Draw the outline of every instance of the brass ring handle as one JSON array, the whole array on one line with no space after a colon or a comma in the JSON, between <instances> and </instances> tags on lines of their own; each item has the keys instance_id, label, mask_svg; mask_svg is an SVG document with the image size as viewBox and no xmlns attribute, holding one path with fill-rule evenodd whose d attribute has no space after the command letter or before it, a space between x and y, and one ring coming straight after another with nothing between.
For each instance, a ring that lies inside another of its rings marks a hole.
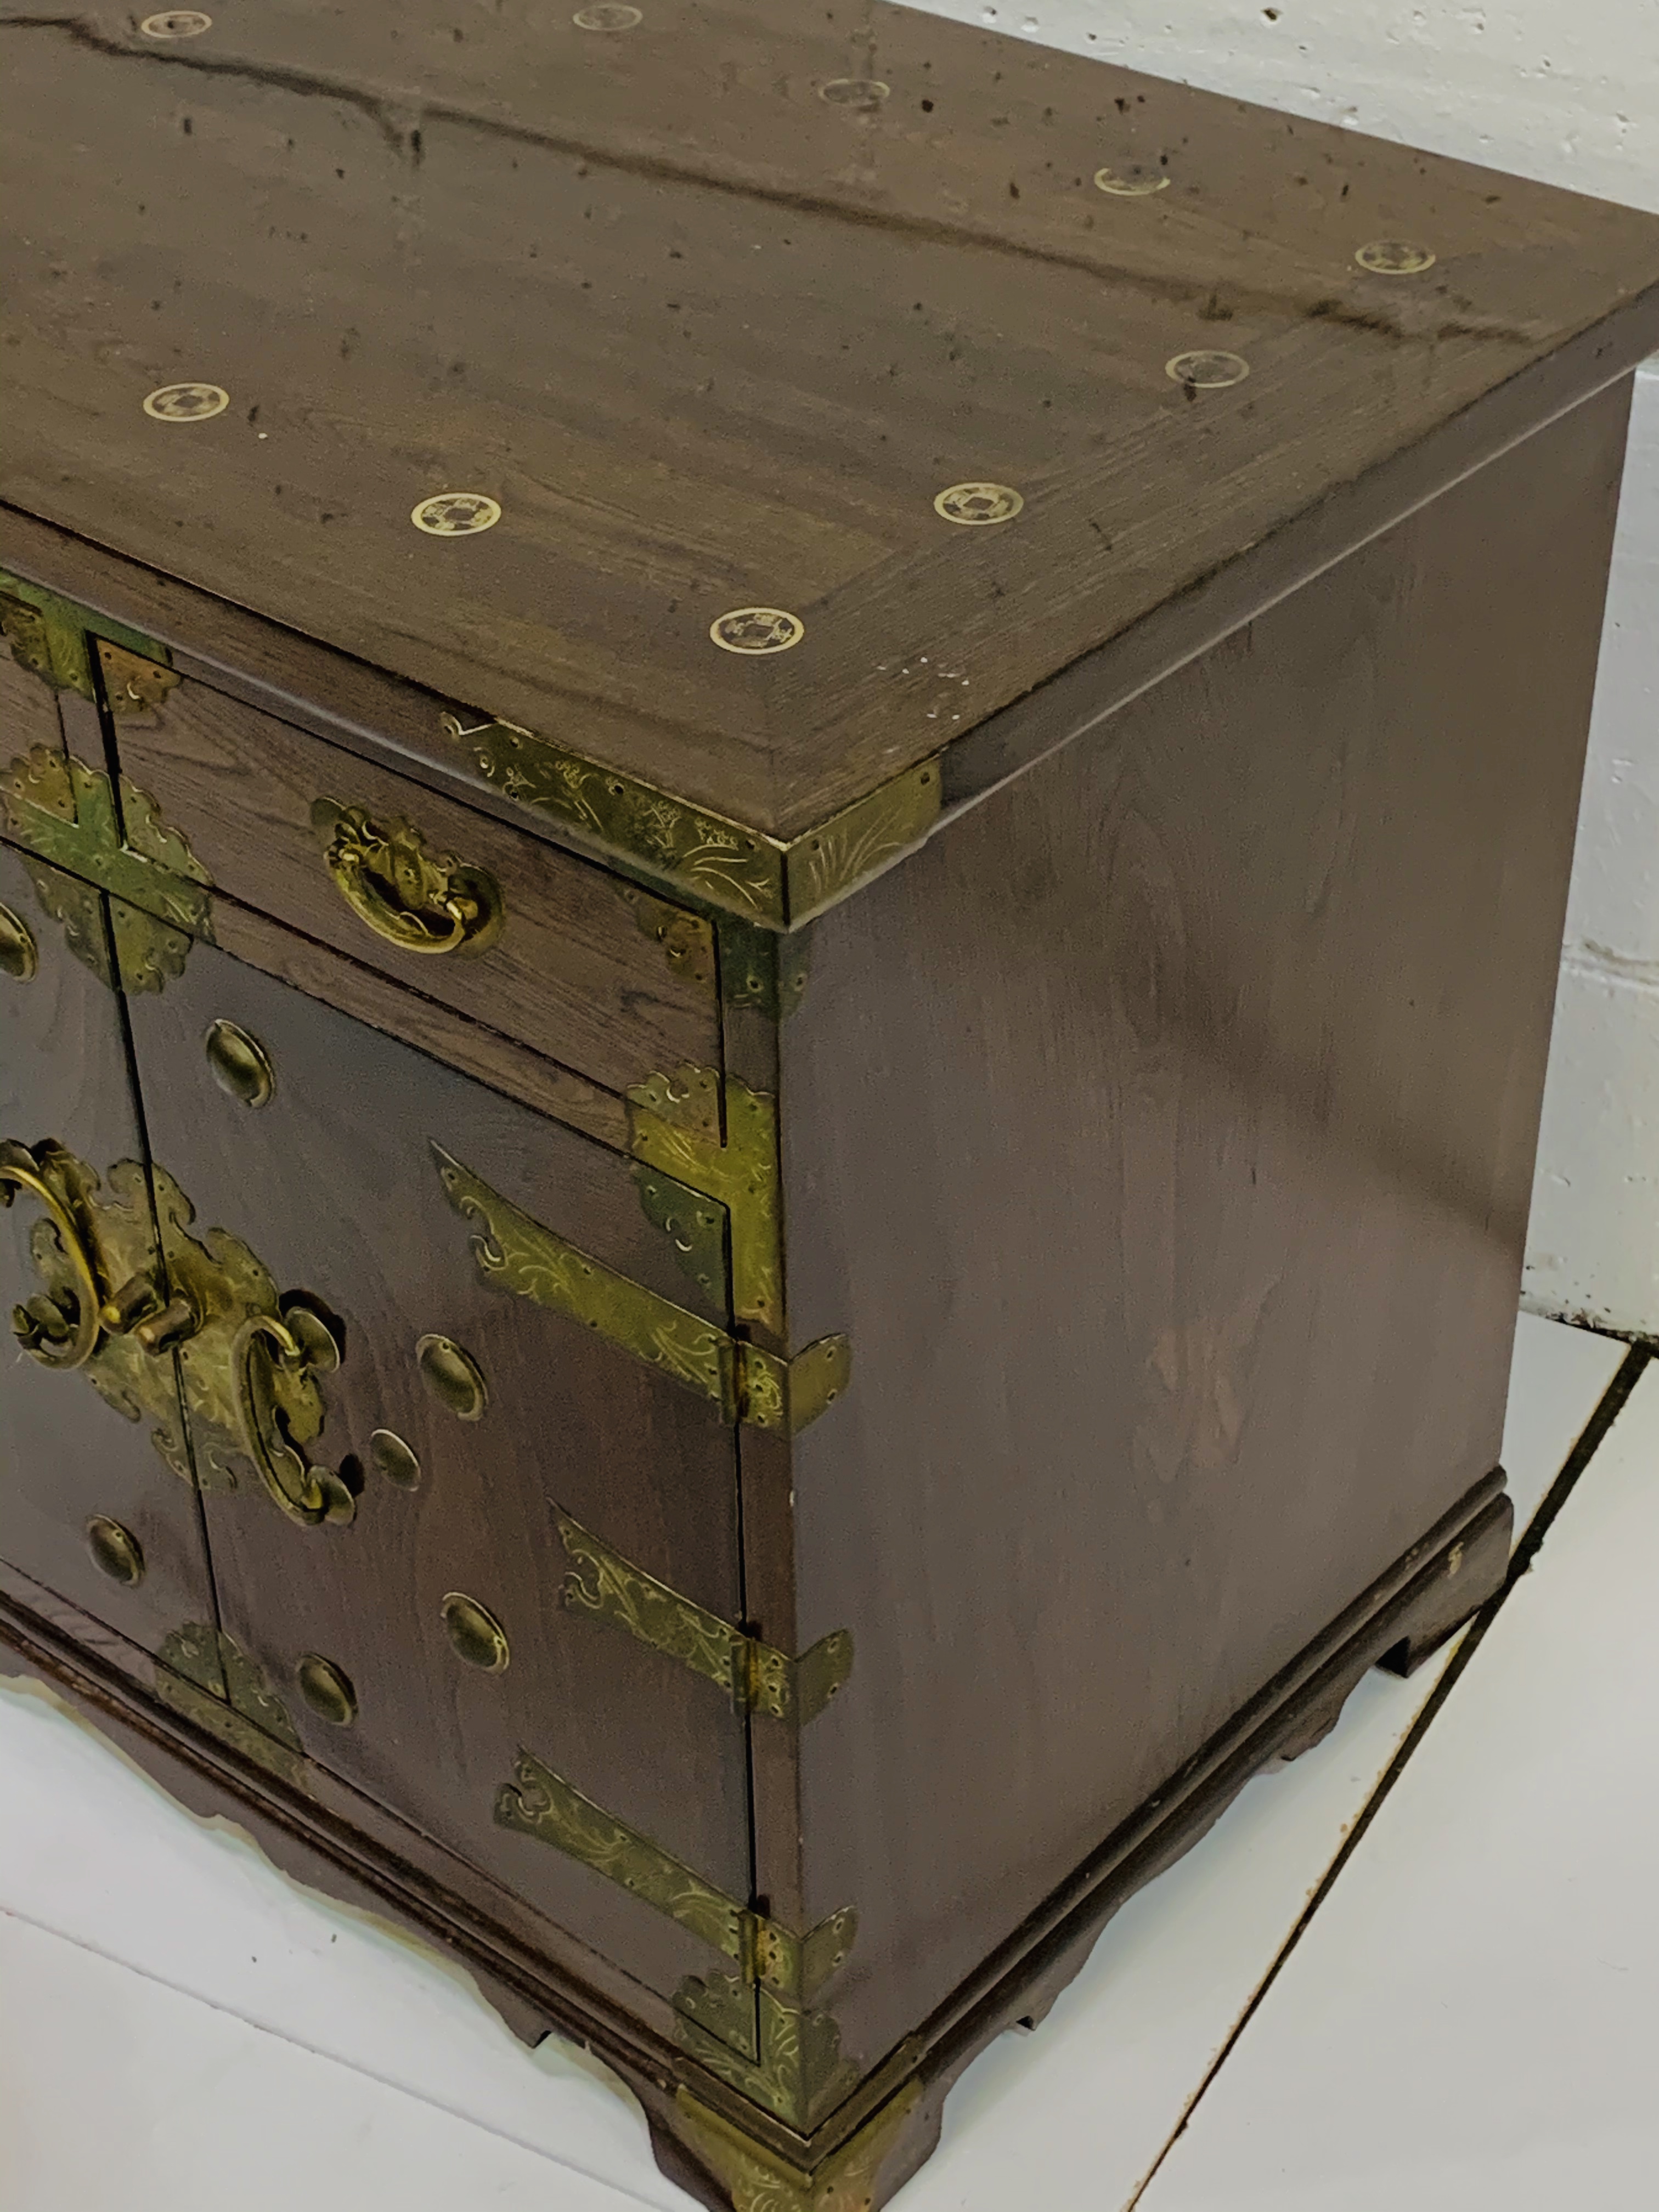
<instances>
[{"instance_id":1,"label":"brass ring handle","mask_svg":"<svg viewBox=\"0 0 1659 2212\"><path fill-rule=\"evenodd\" d=\"M342 898L365 925L404 951L424 955L482 951L499 938L506 918L500 885L490 872L445 854L428 854L422 834L402 816L380 823L364 811L322 796L312 805L312 823L323 842L325 866Z\"/></svg>"},{"instance_id":2,"label":"brass ring handle","mask_svg":"<svg viewBox=\"0 0 1659 2212\"><path fill-rule=\"evenodd\" d=\"M340 1474L310 1463L307 1456L283 1435L271 1385L276 1366L297 1374L315 1364L336 1364L319 1356L316 1342L302 1342L288 1319L256 1314L245 1321L235 1337L231 1360L242 1442L271 1498L289 1517L303 1527L350 1521L356 1511L356 1493ZM263 1386L256 1381L256 1367L265 1370Z\"/></svg>"},{"instance_id":3,"label":"brass ring handle","mask_svg":"<svg viewBox=\"0 0 1659 2212\"><path fill-rule=\"evenodd\" d=\"M76 1311L72 1324L68 1315L58 1314L63 1333L52 1328L46 1313L58 1310L43 1298L14 1310L13 1329L26 1351L41 1364L66 1370L85 1365L96 1349L100 1332L100 1310L103 1301L93 1261L70 1205L45 1176L33 1153L18 1140L0 1141L0 1205L10 1206L13 1189L21 1189L38 1201L56 1227L74 1278Z\"/></svg>"}]
</instances>

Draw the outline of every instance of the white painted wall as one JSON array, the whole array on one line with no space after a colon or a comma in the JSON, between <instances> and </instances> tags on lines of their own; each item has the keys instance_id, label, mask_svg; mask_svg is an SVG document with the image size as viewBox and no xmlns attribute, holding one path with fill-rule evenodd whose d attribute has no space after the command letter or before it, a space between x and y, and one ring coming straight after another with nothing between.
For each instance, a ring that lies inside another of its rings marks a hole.
<instances>
[{"instance_id":1,"label":"white painted wall","mask_svg":"<svg viewBox=\"0 0 1659 2212\"><path fill-rule=\"evenodd\" d=\"M1659 212L1659 0L924 0L932 12ZM1564 956L1528 1253L1527 1302L1537 1310L1631 1332L1659 1334L1659 359L1639 376Z\"/></svg>"}]
</instances>

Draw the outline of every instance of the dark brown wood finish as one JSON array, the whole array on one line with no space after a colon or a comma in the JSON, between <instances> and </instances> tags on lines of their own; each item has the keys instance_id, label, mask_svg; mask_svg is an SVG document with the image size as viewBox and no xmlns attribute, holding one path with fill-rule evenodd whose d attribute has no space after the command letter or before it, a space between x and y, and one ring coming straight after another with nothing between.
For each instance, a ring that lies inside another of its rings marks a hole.
<instances>
[{"instance_id":1,"label":"dark brown wood finish","mask_svg":"<svg viewBox=\"0 0 1659 2212\"><path fill-rule=\"evenodd\" d=\"M1610 361L1581 368L1586 391L1659 337L1659 227L1650 218L879 5L833 30L805 5L701 11L673 0L622 39L507 15L456 45L447 16L341 26L321 8L159 43L112 15L7 23L20 289L33 303L12 349L5 498L447 695L464 697L757 824L792 834L939 746L1608 319ZM761 661L716 651L710 620L754 603L792 609L807 625L796 649ZM497 496L502 522L463 543L413 531L415 502L447 489ZM946 485L988 478L1022 492L1025 511L1005 528L952 528L932 505ZM210 422L158 423L142 411L148 391L184 379L221 385L233 404ZM1219 346L1249 361L1248 383L1198 392L1164 374L1171 357ZM1375 238L1420 240L1438 258L1419 278L1370 275L1352 257ZM1096 189L1095 169L1140 163L1170 177L1167 191L1127 199ZM889 93L867 113L824 93L873 70Z\"/></svg>"},{"instance_id":2,"label":"dark brown wood finish","mask_svg":"<svg viewBox=\"0 0 1659 2212\"><path fill-rule=\"evenodd\" d=\"M349 955L619 1092L659 1069L719 1063L718 1010L712 926L590 865L404 781L197 683L180 683L155 710L119 718L122 770L148 793L221 889ZM360 918L330 878L311 807L323 797L362 811L382 829L407 819L422 836L427 853L487 870L498 882L506 918L499 939L484 951L421 954L404 951Z\"/></svg>"},{"instance_id":3,"label":"dark brown wood finish","mask_svg":"<svg viewBox=\"0 0 1659 2212\"><path fill-rule=\"evenodd\" d=\"M1584 406L1036 770L811 931L811 983L781 1039L791 1328L804 1342L836 1316L856 1342L856 1387L795 1445L800 1638L845 1621L860 1652L854 1682L801 1740L807 1919L855 1902L860 1938L831 2001L848 2041L869 2062L903 2034L1103 1835L1496 1459L1627 392Z\"/></svg>"},{"instance_id":4,"label":"dark brown wood finish","mask_svg":"<svg viewBox=\"0 0 1659 2212\"><path fill-rule=\"evenodd\" d=\"M480 1283L465 1223L446 1200L429 1150L434 1139L526 1211L613 1268L720 1320L645 1213L626 1161L221 954L198 947L181 980L131 1009L137 1054L156 1153L196 1203L199 1231L222 1226L249 1243L283 1289L304 1288L343 1318L347 1356L325 1386L330 1417L313 1454L335 1466L348 1451L371 1463L371 1431L389 1427L416 1451L419 1486L400 1489L371 1474L352 1523L306 1529L288 1520L243 1467L235 1492L204 1499L225 1630L258 1661L291 1712L312 1757L417 1825L657 1990L671 1995L681 1975L710 1971L716 1955L595 1873L493 1822L493 1802L524 1747L729 1893L748 1898L750 1853L744 1727L726 1695L673 1659L558 1604L566 1560L555 1525L561 1509L647 1571L727 1620L741 1619L732 1438L717 1408L580 1326ZM257 1036L276 1070L274 1096L252 1110L216 1087L201 1047L209 1023L222 1018ZM449 1335L479 1363L490 1390L483 1419L462 1423L423 1388L414 1358L418 1337ZM441 1603L454 1590L481 1602L507 1631L512 1660L499 1676L463 1664L443 1628ZM358 1693L359 1718L341 1729L312 1714L295 1689L295 1665L310 1651L343 1668Z\"/></svg>"}]
</instances>

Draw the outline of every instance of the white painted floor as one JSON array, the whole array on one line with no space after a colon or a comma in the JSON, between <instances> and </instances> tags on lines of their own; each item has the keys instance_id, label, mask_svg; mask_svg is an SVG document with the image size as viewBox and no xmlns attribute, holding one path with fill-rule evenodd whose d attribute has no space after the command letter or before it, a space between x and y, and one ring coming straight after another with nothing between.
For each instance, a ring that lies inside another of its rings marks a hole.
<instances>
[{"instance_id":1,"label":"white painted floor","mask_svg":"<svg viewBox=\"0 0 1659 2212\"><path fill-rule=\"evenodd\" d=\"M1323 1746L1250 1787L1200 1846L1124 1910L1039 2033L1006 2037L973 2066L950 2100L940 2153L897 2200L904 2212L1004 2212L1018 2201L1091 2212L1331 2212L1639 2206L1655 2202L1659 1906L1659 1367L1642 1381L1550 1528L1534 1564L1468 1653L1446 1653L1408 1683L1371 1675ZM9 2212L346 2212L395 2202L400 2212L684 2212L690 2201L657 2175L633 2101L592 2062L558 2044L525 2052L446 1962L277 1876L232 1827L194 1820L38 1692L0 1685L0 2208ZM1522 1520L1540 1505L1621 1362L1618 1343L1522 1316L1504 1455ZM1451 1685L1316 1911L1306 1910L1443 1676Z\"/></svg>"}]
</instances>

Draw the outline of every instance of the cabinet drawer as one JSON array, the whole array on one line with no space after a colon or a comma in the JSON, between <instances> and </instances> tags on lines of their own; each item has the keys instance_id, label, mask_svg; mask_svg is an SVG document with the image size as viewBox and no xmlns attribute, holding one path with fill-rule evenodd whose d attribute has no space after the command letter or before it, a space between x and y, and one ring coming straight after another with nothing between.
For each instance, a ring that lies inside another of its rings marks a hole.
<instances>
[{"instance_id":1,"label":"cabinet drawer","mask_svg":"<svg viewBox=\"0 0 1659 2212\"><path fill-rule=\"evenodd\" d=\"M709 923L609 873L224 696L187 680L155 708L119 719L122 770L150 796L222 893L277 918L617 1091L682 1063L719 1064L718 1008L713 933Z\"/></svg>"}]
</instances>

